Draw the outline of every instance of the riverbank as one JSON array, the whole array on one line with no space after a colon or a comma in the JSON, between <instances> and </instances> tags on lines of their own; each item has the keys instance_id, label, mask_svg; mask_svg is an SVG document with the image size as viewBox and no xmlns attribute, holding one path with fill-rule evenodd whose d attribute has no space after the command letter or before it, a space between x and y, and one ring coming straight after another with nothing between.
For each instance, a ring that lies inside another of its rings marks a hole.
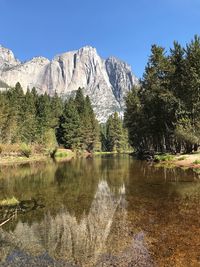
<instances>
[{"instance_id":1,"label":"riverbank","mask_svg":"<svg viewBox=\"0 0 200 267\"><path fill-rule=\"evenodd\" d=\"M45 161L49 160L49 157L44 155L33 155L35 156L31 156L27 158L28 157L20 156L13 156L1 157L0 160L0 166L3 165L21 164L22 164L34 162L38 162Z\"/></svg>"},{"instance_id":2,"label":"riverbank","mask_svg":"<svg viewBox=\"0 0 200 267\"><path fill-rule=\"evenodd\" d=\"M168 154L156 156L157 161L154 166L163 166L178 167L185 168L200 169L200 152L196 153L179 155L174 155ZM56 152L54 156L54 160L58 162L61 162L68 161L74 158L83 157L85 158L90 157L101 155L115 155L119 153L115 152L98 152L90 153L86 151L73 151L69 149L59 148ZM50 155L46 154L35 154L28 157L23 156L15 155L0 157L0 166L2 165L25 164L25 163L44 162L52 159L51 158ZM128 152L125 153L128 154Z\"/></svg>"},{"instance_id":3,"label":"riverbank","mask_svg":"<svg viewBox=\"0 0 200 267\"><path fill-rule=\"evenodd\" d=\"M161 166L170 165L176 167L186 168L199 169L200 169L200 152L191 154L173 155L164 155L158 156L158 163L155 164L159 165L163 165Z\"/></svg>"},{"instance_id":4,"label":"riverbank","mask_svg":"<svg viewBox=\"0 0 200 267\"><path fill-rule=\"evenodd\" d=\"M181 167L196 168L200 168L200 153L195 153L193 154L187 154L179 156L176 156L174 160L174 164L177 166Z\"/></svg>"},{"instance_id":5,"label":"riverbank","mask_svg":"<svg viewBox=\"0 0 200 267\"><path fill-rule=\"evenodd\" d=\"M0 159L0 166L3 165L23 164L27 163L38 162L46 161L51 160L51 156L48 154L35 154L31 155L28 157L15 154L17 155L1 156ZM92 156L91 153L90 153L86 151L73 151L69 149L59 148L54 155L54 160L58 162L64 161L68 161L72 159L72 158L83 157L88 157Z\"/></svg>"}]
</instances>

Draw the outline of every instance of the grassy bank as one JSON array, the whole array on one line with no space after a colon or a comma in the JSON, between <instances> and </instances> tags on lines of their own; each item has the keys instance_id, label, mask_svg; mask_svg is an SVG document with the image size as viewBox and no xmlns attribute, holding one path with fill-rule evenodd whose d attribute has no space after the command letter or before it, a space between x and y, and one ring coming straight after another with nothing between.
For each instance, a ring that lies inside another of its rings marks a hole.
<instances>
[{"instance_id":1,"label":"grassy bank","mask_svg":"<svg viewBox=\"0 0 200 267\"><path fill-rule=\"evenodd\" d=\"M49 152L44 146L37 144L32 145L28 145L24 143L20 143L22 144L0 144L0 164L2 165L8 164L23 163L37 161L41 161L45 160L49 157L50 153Z\"/></svg>"},{"instance_id":2,"label":"grassy bank","mask_svg":"<svg viewBox=\"0 0 200 267\"><path fill-rule=\"evenodd\" d=\"M21 156L12 156L0 157L0 165L4 165L21 164L28 163L30 162L45 161L49 159L49 157L44 155L33 155L35 156L30 156L29 158Z\"/></svg>"},{"instance_id":3,"label":"grassy bank","mask_svg":"<svg viewBox=\"0 0 200 267\"><path fill-rule=\"evenodd\" d=\"M0 144L0 165L25 164L23 163L35 162L46 161L50 160L53 156L54 160L58 161L71 160L72 158L81 157L86 157L92 155L86 151L73 151L69 149L60 148L56 149L56 153L53 149L49 149L43 146L39 145L14 144L4 145L6 144Z\"/></svg>"},{"instance_id":4,"label":"grassy bank","mask_svg":"<svg viewBox=\"0 0 200 267\"><path fill-rule=\"evenodd\" d=\"M77 157L77 153L76 152L69 149L58 149L55 154L54 157L54 158L56 161L57 162L68 161L72 159L73 158Z\"/></svg>"}]
</instances>

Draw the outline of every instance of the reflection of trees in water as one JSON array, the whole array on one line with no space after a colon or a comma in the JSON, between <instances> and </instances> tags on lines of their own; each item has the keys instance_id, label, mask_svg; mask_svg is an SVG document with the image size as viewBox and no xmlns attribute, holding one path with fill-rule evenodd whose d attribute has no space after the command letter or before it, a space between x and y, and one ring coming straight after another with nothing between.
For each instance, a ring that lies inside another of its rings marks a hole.
<instances>
[{"instance_id":1,"label":"reflection of trees in water","mask_svg":"<svg viewBox=\"0 0 200 267\"><path fill-rule=\"evenodd\" d=\"M184 188L193 186L194 182L198 181L198 175L190 169L186 170L179 168L173 168L155 167L155 165L148 164L143 161L134 161L134 160L130 162L128 171L129 175L126 186L127 190L130 194L134 195L134 193L141 196L141 195L151 197L156 197L160 198L161 196L166 197L175 197L183 192Z\"/></svg>"},{"instance_id":2,"label":"reflection of trees in water","mask_svg":"<svg viewBox=\"0 0 200 267\"><path fill-rule=\"evenodd\" d=\"M21 248L31 252L36 255L47 251L52 257L61 258L70 261L74 261L78 263L93 266L97 258L105 246L106 241L109 234L115 212L123 198L126 189L123 186L118 189L118 194L116 195L112 193L106 181L101 181L98 185L96 192L89 211L87 215L82 216L81 220L78 222L76 217L72 215L64 208L57 213L55 217L48 213L45 216L44 220L39 223L35 222L30 225L19 221L13 233L16 239L21 241Z\"/></svg>"},{"instance_id":3,"label":"reflection of trees in water","mask_svg":"<svg viewBox=\"0 0 200 267\"><path fill-rule=\"evenodd\" d=\"M14 195L18 200L25 199L29 199L38 194L50 184L52 183L54 177L55 171L57 167L53 164L41 163L29 164L17 166L2 167L1 172L2 178L0 178L0 186L1 198L12 198Z\"/></svg>"},{"instance_id":4,"label":"reflection of trees in water","mask_svg":"<svg viewBox=\"0 0 200 267\"><path fill-rule=\"evenodd\" d=\"M188 183L185 181L193 181L198 178L193 172L176 169L155 168L145 162L136 161L129 157L105 157L92 159L81 159L59 164L44 165L42 169L38 167L38 173L35 169L28 173L28 169L21 170L11 179L0 180L0 189L3 195L12 197L13 195L20 199L26 199L42 197L45 208L22 216L12 224L4 227L4 240L8 240L5 235L12 231L15 235L15 240L9 241L19 248L40 255L46 251L53 257L66 259L84 263L88 262L88 265L93 266L93 260L101 263L105 261L97 259L99 254L110 251L111 256L114 250L119 252L115 259L111 257L108 262L117 266L127 266L120 263L120 258L130 257L130 262L138 257L134 253L135 243L141 246L141 255L146 255L147 261L149 257L145 245L145 239L151 237L162 240L163 230L168 237L165 229L172 230L172 223L179 225L179 217L188 219L187 214L188 209L196 211L197 203L200 199L199 186L197 182ZM5 250L0 249L4 256L9 254L11 249ZM128 248L121 252L121 247L125 248L128 243ZM142 232L138 240L138 232ZM150 234L145 234L150 228ZM15 243L21 240L21 245ZM157 246L163 245L157 242ZM126 197L124 194L126 186ZM113 246L113 250L108 249Z\"/></svg>"},{"instance_id":5,"label":"reflection of trees in water","mask_svg":"<svg viewBox=\"0 0 200 267\"><path fill-rule=\"evenodd\" d=\"M120 164L119 158L115 157L110 159L98 157L94 159L83 159L73 160L67 163L53 164L55 163L47 164L33 164L29 166L11 167L5 170L7 174L10 173L10 177L6 177L6 179L0 179L0 184L1 198L11 198L14 196L19 200L29 199L33 198L38 199L46 206L46 211L49 211L54 217L63 205L72 215L75 215L79 220L84 213L88 213L100 180L104 180L107 181L112 191L117 193L119 188L123 183L126 175L127 165ZM22 219L30 222L39 220L39 217L41 221L43 216L43 211L32 216L27 215Z\"/></svg>"},{"instance_id":6,"label":"reflection of trees in water","mask_svg":"<svg viewBox=\"0 0 200 267\"><path fill-rule=\"evenodd\" d=\"M111 189L114 190L123 184L125 180L127 180L128 175L129 161L127 157L127 154L124 158L123 155L117 155L113 156L106 156L101 158L101 177L107 181Z\"/></svg>"},{"instance_id":7,"label":"reflection of trees in water","mask_svg":"<svg viewBox=\"0 0 200 267\"><path fill-rule=\"evenodd\" d=\"M134 181L139 179L141 178L146 181L148 180L151 182L173 182L192 181L197 180L199 177L197 173L196 173L191 169L184 170L180 168L176 167L169 167L171 166L165 167L156 167L157 165L145 162L146 161L131 160L129 166L129 173L134 180Z\"/></svg>"},{"instance_id":8,"label":"reflection of trees in water","mask_svg":"<svg viewBox=\"0 0 200 267\"><path fill-rule=\"evenodd\" d=\"M93 160L80 159L78 160L73 160L67 163L68 164L63 164L59 165L57 169L54 177L57 190L57 195L61 197L60 204L65 206L69 212L69 213L74 215L80 219L83 214L89 212L91 204L98 186L99 178L100 180L99 173L99 169L94 164Z\"/></svg>"}]
</instances>

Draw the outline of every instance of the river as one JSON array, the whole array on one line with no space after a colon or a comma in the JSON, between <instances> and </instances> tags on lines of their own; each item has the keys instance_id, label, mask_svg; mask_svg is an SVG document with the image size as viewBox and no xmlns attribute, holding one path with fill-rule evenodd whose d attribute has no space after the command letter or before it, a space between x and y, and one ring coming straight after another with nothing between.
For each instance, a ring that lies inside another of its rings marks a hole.
<instances>
[{"instance_id":1,"label":"river","mask_svg":"<svg viewBox=\"0 0 200 267\"><path fill-rule=\"evenodd\" d=\"M21 201L35 199L39 205L34 209L27 212L17 212L13 219L0 228L0 266L21 266L70 266L84 267L121 266L145 266L200 266L200 175L190 170L184 170L177 168L158 168L145 162L137 161L128 155L113 156L107 155L86 159L73 159L67 162L32 163L19 166L6 166L0 167L0 199L14 197Z\"/></svg>"}]
</instances>

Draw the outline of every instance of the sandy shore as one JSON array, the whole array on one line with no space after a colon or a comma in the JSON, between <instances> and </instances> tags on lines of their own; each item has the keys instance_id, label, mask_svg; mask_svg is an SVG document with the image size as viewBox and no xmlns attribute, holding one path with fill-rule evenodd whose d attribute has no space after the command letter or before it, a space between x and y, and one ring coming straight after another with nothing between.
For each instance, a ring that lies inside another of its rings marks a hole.
<instances>
[{"instance_id":1,"label":"sandy shore","mask_svg":"<svg viewBox=\"0 0 200 267\"><path fill-rule=\"evenodd\" d=\"M193 154L188 154L177 156L176 155L173 161L173 164L179 167L197 168L200 168L200 153L195 153Z\"/></svg>"}]
</instances>

